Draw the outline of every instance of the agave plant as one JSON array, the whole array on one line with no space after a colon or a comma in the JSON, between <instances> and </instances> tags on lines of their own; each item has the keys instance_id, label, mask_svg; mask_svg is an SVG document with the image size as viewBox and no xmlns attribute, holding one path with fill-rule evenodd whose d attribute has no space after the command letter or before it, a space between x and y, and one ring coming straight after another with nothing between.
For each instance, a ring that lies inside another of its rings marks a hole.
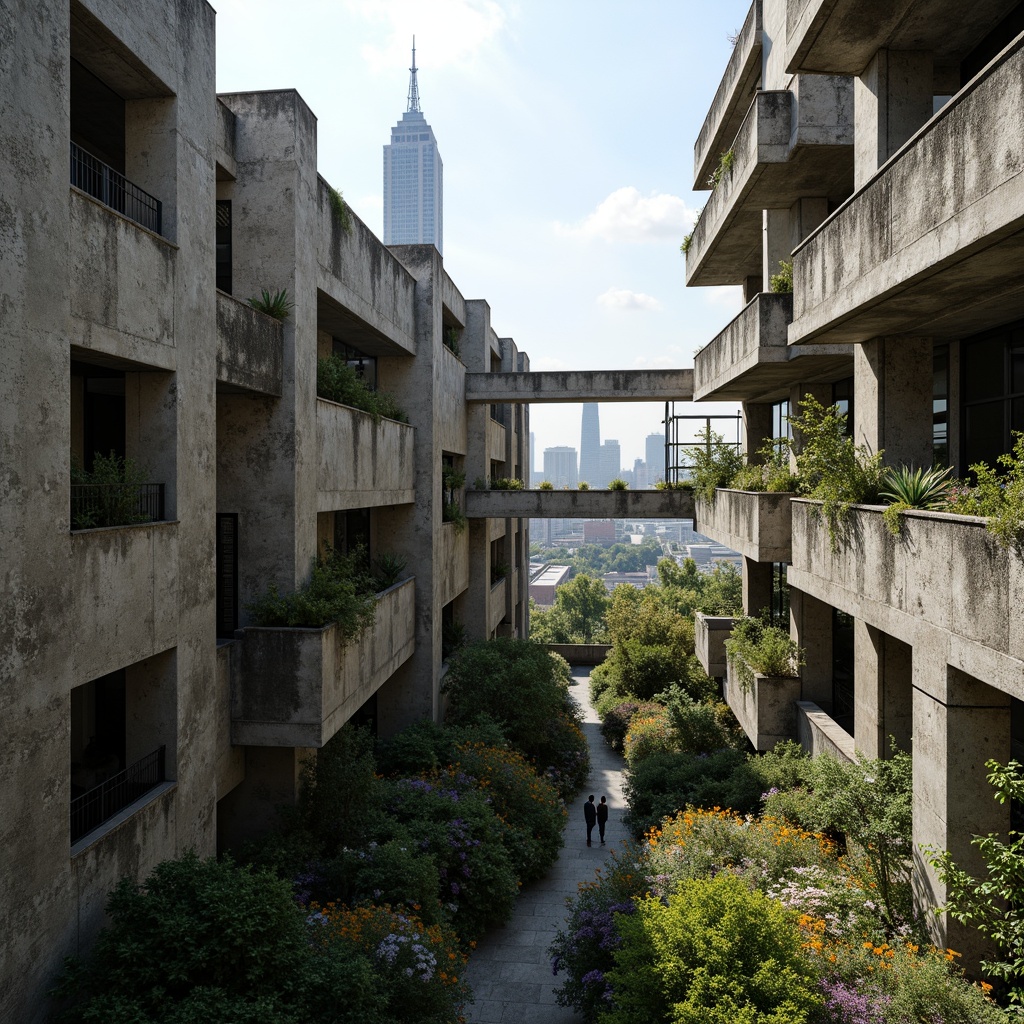
<instances>
[{"instance_id":1,"label":"agave plant","mask_svg":"<svg viewBox=\"0 0 1024 1024\"><path fill-rule=\"evenodd\" d=\"M268 289L262 289L260 298L249 298L249 303L253 308L282 322L287 319L294 304L289 300L287 289L282 289L272 294Z\"/></svg>"},{"instance_id":2,"label":"agave plant","mask_svg":"<svg viewBox=\"0 0 1024 1024\"><path fill-rule=\"evenodd\" d=\"M925 469L921 468L913 469L904 465L897 468L891 467L886 469L879 495L882 499L888 499L891 503L882 516L891 532L898 536L900 532L900 514L908 509L938 510L947 507L946 497L950 484L951 467Z\"/></svg>"}]
</instances>

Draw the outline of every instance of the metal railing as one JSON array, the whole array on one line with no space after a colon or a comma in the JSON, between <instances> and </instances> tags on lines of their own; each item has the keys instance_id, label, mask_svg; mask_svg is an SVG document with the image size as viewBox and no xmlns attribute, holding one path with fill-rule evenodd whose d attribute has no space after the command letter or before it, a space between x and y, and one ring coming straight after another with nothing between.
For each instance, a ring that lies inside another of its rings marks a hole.
<instances>
[{"instance_id":1,"label":"metal railing","mask_svg":"<svg viewBox=\"0 0 1024 1024\"><path fill-rule=\"evenodd\" d=\"M665 479L673 483L682 483L690 480L695 461L695 456L698 452L710 455L712 448L729 448L739 451L741 444L742 416L725 414L702 415L692 414L679 414L675 412L675 403L666 402L664 423L666 428L665 455ZM735 427L735 441L723 439L717 442L712 442L712 423L720 422ZM703 432L690 427L691 422L703 423ZM693 435L702 433L703 437L692 439Z\"/></svg>"},{"instance_id":2,"label":"metal railing","mask_svg":"<svg viewBox=\"0 0 1024 1024\"><path fill-rule=\"evenodd\" d=\"M162 746L70 802L71 838L72 844L166 780L166 747Z\"/></svg>"},{"instance_id":3,"label":"metal railing","mask_svg":"<svg viewBox=\"0 0 1024 1024\"><path fill-rule=\"evenodd\" d=\"M129 525L163 521L165 517L165 485L161 483L137 484L71 484L70 518L72 530Z\"/></svg>"},{"instance_id":4,"label":"metal railing","mask_svg":"<svg viewBox=\"0 0 1024 1024\"><path fill-rule=\"evenodd\" d=\"M136 223L158 234L162 234L162 203L130 181L123 175L91 154L72 141L70 145L71 161L71 184Z\"/></svg>"}]
</instances>

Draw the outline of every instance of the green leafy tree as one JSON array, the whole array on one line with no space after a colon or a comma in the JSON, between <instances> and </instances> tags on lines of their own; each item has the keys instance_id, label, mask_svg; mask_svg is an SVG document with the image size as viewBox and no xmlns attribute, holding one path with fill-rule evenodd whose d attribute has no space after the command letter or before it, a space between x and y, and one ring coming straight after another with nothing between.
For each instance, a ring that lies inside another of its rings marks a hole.
<instances>
[{"instance_id":1,"label":"green leafy tree","mask_svg":"<svg viewBox=\"0 0 1024 1024\"><path fill-rule=\"evenodd\" d=\"M601 642L606 635L605 616L610 600L603 581L581 573L556 590L555 602L550 611L539 611L531 613L531 638L541 643L584 643Z\"/></svg>"}]
</instances>

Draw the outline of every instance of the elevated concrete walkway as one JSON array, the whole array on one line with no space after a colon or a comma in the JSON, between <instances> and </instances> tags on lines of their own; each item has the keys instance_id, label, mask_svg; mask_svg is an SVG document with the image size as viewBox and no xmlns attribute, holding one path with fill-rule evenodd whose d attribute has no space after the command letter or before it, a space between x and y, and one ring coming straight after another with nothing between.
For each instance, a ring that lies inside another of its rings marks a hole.
<instances>
[{"instance_id":1,"label":"elevated concrete walkway","mask_svg":"<svg viewBox=\"0 0 1024 1024\"><path fill-rule=\"evenodd\" d=\"M486 403L573 403L599 401L630 402L669 401L693 401L693 369L664 370L555 371L529 372L467 373L465 379L466 401Z\"/></svg>"},{"instance_id":2,"label":"elevated concrete walkway","mask_svg":"<svg viewBox=\"0 0 1024 1024\"><path fill-rule=\"evenodd\" d=\"M566 918L566 898L577 894L579 883L593 880L596 870L605 866L613 850L621 850L627 837L620 820L626 807L622 792L624 760L605 744L599 730L599 719L589 700L589 668L573 667L572 694L583 707L585 718L583 728L590 747L591 772L584 790L569 808L564 849L546 878L522 888L512 919L506 926L492 930L480 941L467 966L467 978L475 994L475 1003L465 1009L468 1024L575 1024L581 1019L570 1009L558 1006L553 991L563 978L553 976L547 949ZM605 847L599 846L596 827L592 847L587 848L582 806L590 793L607 796L610 808Z\"/></svg>"},{"instance_id":3,"label":"elevated concrete walkway","mask_svg":"<svg viewBox=\"0 0 1024 1024\"><path fill-rule=\"evenodd\" d=\"M674 490L610 491L605 490L573 491L569 490L467 491L465 497L465 513L468 518L546 518L643 519L694 518L694 496L691 490Z\"/></svg>"}]
</instances>

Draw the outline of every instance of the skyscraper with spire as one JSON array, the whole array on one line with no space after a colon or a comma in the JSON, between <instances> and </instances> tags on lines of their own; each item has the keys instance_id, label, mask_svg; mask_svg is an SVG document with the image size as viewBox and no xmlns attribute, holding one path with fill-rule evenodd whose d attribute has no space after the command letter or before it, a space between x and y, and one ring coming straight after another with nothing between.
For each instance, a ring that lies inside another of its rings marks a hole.
<instances>
[{"instance_id":1,"label":"skyscraper with spire","mask_svg":"<svg viewBox=\"0 0 1024 1024\"><path fill-rule=\"evenodd\" d=\"M601 475L601 446L599 416L599 408L597 403L585 403L583 407L579 470L579 479L600 487L598 481Z\"/></svg>"},{"instance_id":2,"label":"skyscraper with spire","mask_svg":"<svg viewBox=\"0 0 1024 1024\"><path fill-rule=\"evenodd\" d=\"M398 124L391 129L391 142L383 147L384 210L383 239L386 244L432 244L443 254L443 194L442 163L434 135L420 108L414 36L407 108Z\"/></svg>"}]
</instances>

